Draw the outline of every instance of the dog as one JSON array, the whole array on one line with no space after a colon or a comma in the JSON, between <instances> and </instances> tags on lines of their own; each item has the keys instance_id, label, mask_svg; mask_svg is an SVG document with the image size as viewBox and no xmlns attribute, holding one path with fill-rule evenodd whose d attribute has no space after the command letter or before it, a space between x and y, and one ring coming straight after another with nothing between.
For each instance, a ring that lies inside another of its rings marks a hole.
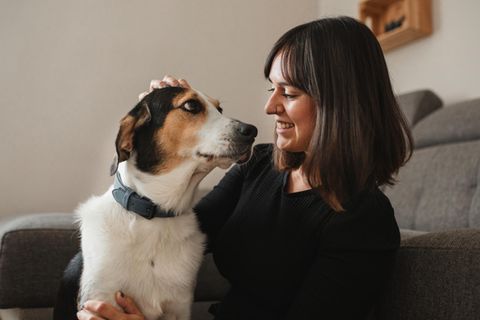
<instances>
[{"instance_id":1,"label":"dog","mask_svg":"<svg viewBox=\"0 0 480 320\"><path fill-rule=\"evenodd\" d=\"M200 231L196 216L192 209L192 202L199 182L215 167L227 168L234 163L243 163L249 159L257 130L254 126L224 116L218 101L194 89L177 87L155 89L141 100L121 121L115 144L117 152L109 173L116 176L114 183L102 196L94 196L78 207L75 212L81 235L81 255L74 258L67 269L81 275L76 309L89 299L103 300L116 306L114 293L120 290L135 300L147 320L168 319L189 320L197 273L204 255L205 235ZM55 318L66 319L61 307L55 308ZM65 290L58 295L60 299L66 300L77 294L70 292L66 295ZM68 302L63 301L57 302L57 306Z\"/></svg>"}]
</instances>

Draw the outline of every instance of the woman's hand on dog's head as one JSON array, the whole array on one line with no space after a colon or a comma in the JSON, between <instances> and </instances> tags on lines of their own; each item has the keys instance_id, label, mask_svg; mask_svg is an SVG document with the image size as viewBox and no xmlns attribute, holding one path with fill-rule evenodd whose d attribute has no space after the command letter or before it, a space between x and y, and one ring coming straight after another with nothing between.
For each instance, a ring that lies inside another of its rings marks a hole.
<instances>
[{"instance_id":1,"label":"woman's hand on dog's head","mask_svg":"<svg viewBox=\"0 0 480 320\"><path fill-rule=\"evenodd\" d=\"M147 91L143 92L139 95L139 100L142 100L144 96L151 92L153 89L166 87L170 86L174 86L186 88L191 88L190 84L185 80L183 79L176 79L175 77L168 75L167 75L161 80L151 80L149 88Z\"/></svg>"},{"instance_id":2,"label":"woman's hand on dog's head","mask_svg":"<svg viewBox=\"0 0 480 320\"><path fill-rule=\"evenodd\" d=\"M77 314L77 318L80 320L101 320L105 319L114 320L144 320L145 318L136 305L132 298L125 295L121 292L117 292L115 296L117 304L123 308L122 310L108 303L102 301L90 300L84 303L81 310Z\"/></svg>"}]
</instances>

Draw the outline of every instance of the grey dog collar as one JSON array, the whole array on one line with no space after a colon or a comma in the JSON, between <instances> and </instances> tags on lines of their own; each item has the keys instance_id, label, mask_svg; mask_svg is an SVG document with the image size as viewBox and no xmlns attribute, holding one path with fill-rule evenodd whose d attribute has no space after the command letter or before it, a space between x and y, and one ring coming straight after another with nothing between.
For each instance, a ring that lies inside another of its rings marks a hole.
<instances>
[{"instance_id":1,"label":"grey dog collar","mask_svg":"<svg viewBox=\"0 0 480 320\"><path fill-rule=\"evenodd\" d=\"M114 187L112 193L115 200L127 210L134 212L143 217L147 219L151 219L155 217L163 218L176 217L175 213L172 211L167 211L160 208L151 200L147 197L143 197L138 194L132 189L124 185L119 172L115 174Z\"/></svg>"}]
</instances>

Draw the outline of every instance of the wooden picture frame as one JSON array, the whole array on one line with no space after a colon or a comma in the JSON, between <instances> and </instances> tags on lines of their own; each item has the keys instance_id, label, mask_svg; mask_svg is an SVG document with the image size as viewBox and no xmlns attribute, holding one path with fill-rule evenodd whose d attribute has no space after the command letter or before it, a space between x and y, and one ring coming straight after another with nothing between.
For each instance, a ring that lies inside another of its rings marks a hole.
<instances>
[{"instance_id":1,"label":"wooden picture frame","mask_svg":"<svg viewBox=\"0 0 480 320\"><path fill-rule=\"evenodd\" d=\"M385 52L409 42L419 38L427 36L432 33L432 23L431 0L361 0L359 4L359 20L369 26L377 37L382 47Z\"/></svg>"}]
</instances>

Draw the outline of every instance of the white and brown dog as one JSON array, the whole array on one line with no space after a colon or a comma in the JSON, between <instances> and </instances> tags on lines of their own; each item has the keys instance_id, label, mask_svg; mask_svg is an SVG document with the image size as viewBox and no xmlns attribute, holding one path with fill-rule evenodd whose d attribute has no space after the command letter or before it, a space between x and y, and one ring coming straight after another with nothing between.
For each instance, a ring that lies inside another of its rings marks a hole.
<instances>
[{"instance_id":1,"label":"white and brown dog","mask_svg":"<svg viewBox=\"0 0 480 320\"><path fill-rule=\"evenodd\" d=\"M91 299L102 300L115 305L114 293L119 290L134 298L146 319L189 319L196 276L203 257L205 237L201 232L191 204L199 182L214 168L218 166L225 168L234 163L248 160L257 131L256 127L223 116L218 101L190 88L167 87L154 90L142 99L122 120L116 141L117 156L112 165L111 174L116 174L115 182L104 195L91 197L76 210L81 233L81 249L83 257L83 267L78 298L78 306ZM75 263L82 263L78 258Z\"/></svg>"}]
</instances>

